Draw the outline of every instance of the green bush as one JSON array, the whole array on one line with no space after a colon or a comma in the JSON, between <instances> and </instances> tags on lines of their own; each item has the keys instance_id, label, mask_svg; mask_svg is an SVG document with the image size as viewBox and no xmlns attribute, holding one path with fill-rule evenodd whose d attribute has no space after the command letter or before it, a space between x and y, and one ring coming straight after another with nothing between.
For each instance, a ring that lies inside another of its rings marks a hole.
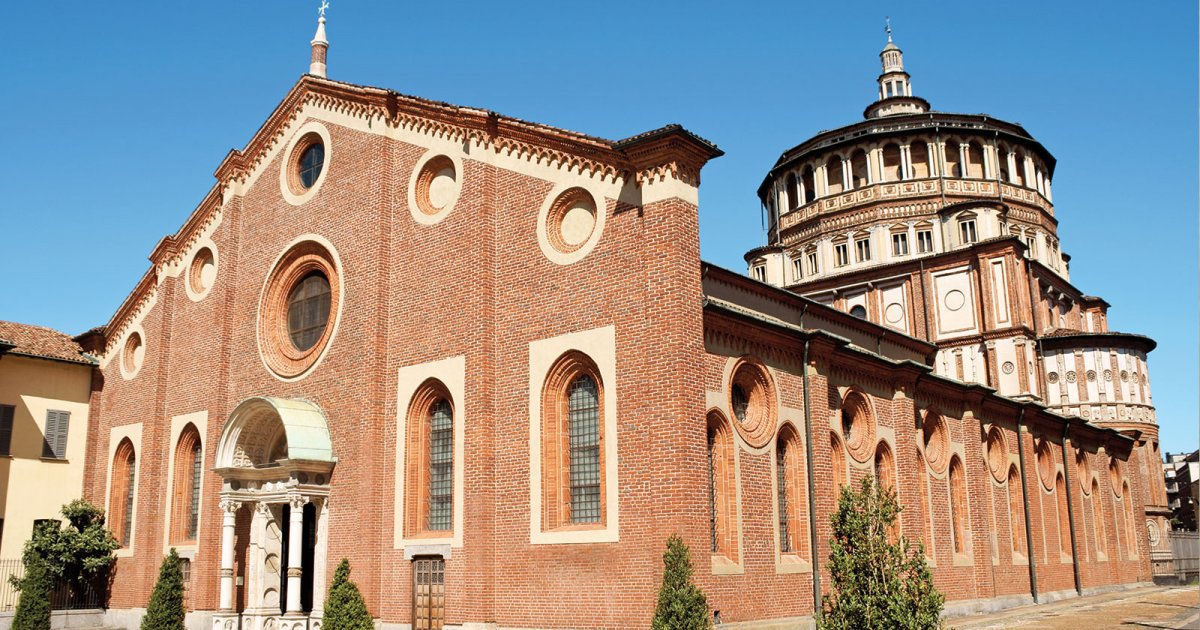
<instances>
[{"instance_id":1,"label":"green bush","mask_svg":"<svg viewBox=\"0 0 1200 630\"><path fill-rule=\"evenodd\" d=\"M831 593L823 598L823 613L818 624L821 629L848 630L864 628L891 628L911 630L938 628L944 598L934 587L931 573L925 563L925 552L919 543L914 549L902 535L893 543L888 531L895 527L900 508L891 489L881 488L868 476L858 492L846 487L842 489L837 510L831 518L833 533L830 556Z\"/></svg>"},{"instance_id":2,"label":"green bush","mask_svg":"<svg viewBox=\"0 0 1200 630\"><path fill-rule=\"evenodd\" d=\"M12 630L49 630L51 626L51 614L50 601L54 581L44 562L35 559L26 563L24 577L16 583L21 590L18 604L12 622Z\"/></svg>"},{"instance_id":3,"label":"green bush","mask_svg":"<svg viewBox=\"0 0 1200 630\"><path fill-rule=\"evenodd\" d=\"M179 556L173 547L160 566L160 573L150 598L147 611L141 625L141 630L183 630L185 615L183 600L183 582Z\"/></svg>"},{"instance_id":4,"label":"green bush","mask_svg":"<svg viewBox=\"0 0 1200 630\"><path fill-rule=\"evenodd\" d=\"M664 569L662 584L659 591L656 611L652 623L652 630L694 630L711 628L710 623L706 596L691 580L693 569L688 548L677 534L668 538L667 547L663 557Z\"/></svg>"},{"instance_id":5,"label":"green bush","mask_svg":"<svg viewBox=\"0 0 1200 630\"><path fill-rule=\"evenodd\" d=\"M103 510L83 500L76 500L60 508L68 527L56 526L57 521L50 521L35 530L32 537L25 545L23 559L27 563L36 558L44 562L47 571L54 580L64 579L74 583L91 576L110 565L113 560L113 553L120 545L106 527Z\"/></svg>"},{"instance_id":6,"label":"green bush","mask_svg":"<svg viewBox=\"0 0 1200 630\"><path fill-rule=\"evenodd\" d=\"M374 630L374 622L355 583L350 580L350 565L347 559L342 559L336 570L324 608L323 630Z\"/></svg>"}]
</instances>

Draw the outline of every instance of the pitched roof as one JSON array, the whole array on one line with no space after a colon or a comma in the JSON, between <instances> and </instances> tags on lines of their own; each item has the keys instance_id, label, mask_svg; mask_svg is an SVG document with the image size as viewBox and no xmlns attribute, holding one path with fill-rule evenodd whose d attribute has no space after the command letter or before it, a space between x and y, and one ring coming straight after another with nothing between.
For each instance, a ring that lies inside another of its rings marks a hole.
<instances>
[{"instance_id":1,"label":"pitched roof","mask_svg":"<svg viewBox=\"0 0 1200 630\"><path fill-rule=\"evenodd\" d=\"M96 360L83 352L82 348L67 334L45 327L6 321L0 321L0 350L10 354L27 356L90 365L96 365Z\"/></svg>"}]
</instances>

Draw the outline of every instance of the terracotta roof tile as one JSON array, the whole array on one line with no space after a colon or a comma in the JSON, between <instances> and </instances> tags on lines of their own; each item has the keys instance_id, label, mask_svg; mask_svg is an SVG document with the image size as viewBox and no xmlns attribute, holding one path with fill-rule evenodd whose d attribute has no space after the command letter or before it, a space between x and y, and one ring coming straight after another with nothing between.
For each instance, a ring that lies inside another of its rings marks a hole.
<instances>
[{"instance_id":1,"label":"terracotta roof tile","mask_svg":"<svg viewBox=\"0 0 1200 630\"><path fill-rule=\"evenodd\" d=\"M6 346L12 346L8 353L86 364L96 364L95 359L83 353L81 347L67 334L45 327L5 321L0 321L0 343Z\"/></svg>"}]
</instances>

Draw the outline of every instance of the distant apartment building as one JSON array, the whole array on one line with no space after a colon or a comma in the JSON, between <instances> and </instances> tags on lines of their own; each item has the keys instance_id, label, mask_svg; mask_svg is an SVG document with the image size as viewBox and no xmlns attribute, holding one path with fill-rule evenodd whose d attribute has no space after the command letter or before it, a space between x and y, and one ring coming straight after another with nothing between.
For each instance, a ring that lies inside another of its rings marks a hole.
<instances>
[{"instance_id":1,"label":"distant apartment building","mask_svg":"<svg viewBox=\"0 0 1200 630\"><path fill-rule=\"evenodd\" d=\"M1174 529L1180 530L1197 531L1197 498L1200 494L1200 450L1189 453L1166 454L1166 460L1163 466L1168 505L1172 513L1171 522Z\"/></svg>"},{"instance_id":2,"label":"distant apartment building","mask_svg":"<svg viewBox=\"0 0 1200 630\"><path fill-rule=\"evenodd\" d=\"M89 417L89 406L96 360L86 353L78 342L66 334L44 327L0 321L0 559L19 558L37 520L59 518L61 506L81 496Z\"/></svg>"}]
</instances>

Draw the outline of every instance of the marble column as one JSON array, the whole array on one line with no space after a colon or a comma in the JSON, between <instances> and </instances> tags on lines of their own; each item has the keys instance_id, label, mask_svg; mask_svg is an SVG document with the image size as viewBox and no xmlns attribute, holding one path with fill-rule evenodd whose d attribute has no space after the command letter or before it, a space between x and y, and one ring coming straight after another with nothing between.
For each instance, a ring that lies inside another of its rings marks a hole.
<instances>
[{"instance_id":1,"label":"marble column","mask_svg":"<svg viewBox=\"0 0 1200 630\"><path fill-rule=\"evenodd\" d=\"M234 539L236 524L236 514L241 505L238 501L222 500L219 505L223 513L220 565L219 609L223 611L233 611L234 565Z\"/></svg>"},{"instance_id":2,"label":"marble column","mask_svg":"<svg viewBox=\"0 0 1200 630\"><path fill-rule=\"evenodd\" d=\"M302 497L298 497L290 499L289 523L289 536L287 564L287 594L286 615L298 615L303 614L301 606L301 586L303 571L301 564L303 545L303 521L304 507L309 499Z\"/></svg>"}]
</instances>

